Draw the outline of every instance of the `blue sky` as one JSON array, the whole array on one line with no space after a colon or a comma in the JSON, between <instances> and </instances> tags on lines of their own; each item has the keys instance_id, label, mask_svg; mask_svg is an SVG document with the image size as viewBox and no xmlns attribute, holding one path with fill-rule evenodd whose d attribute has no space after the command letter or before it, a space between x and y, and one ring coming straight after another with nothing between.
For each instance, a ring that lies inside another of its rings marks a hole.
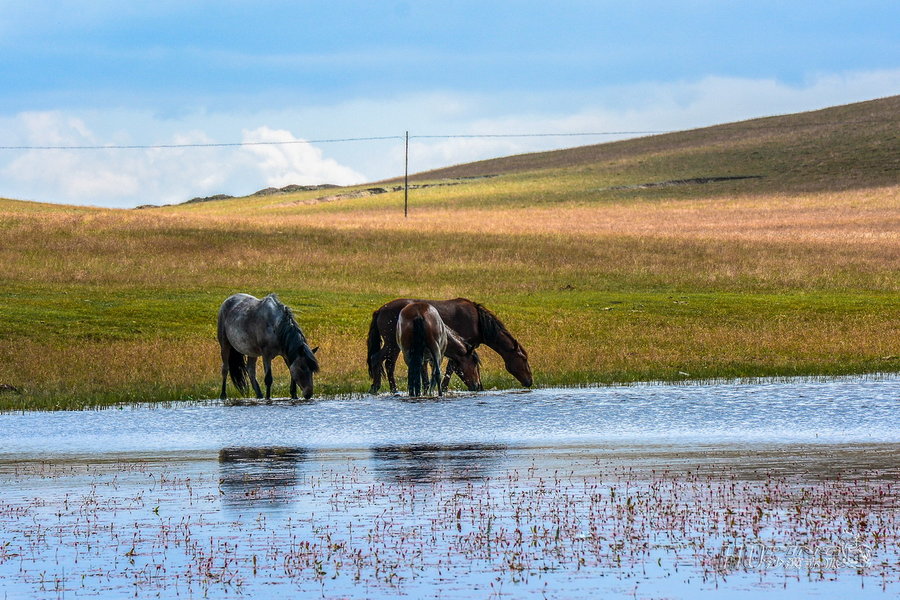
<instances>
[{"instance_id":1,"label":"blue sky","mask_svg":"<svg viewBox=\"0 0 900 600\"><path fill-rule=\"evenodd\" d=\"M812 109L900 93L900 3L895 0L831 2L780 1L584 2L228 2L14 2L0 1L0 146L154 144L295 140L398 135L558 132L682 129L759 116ZM330 182L353 183L393 176L402 171L402 146L395 141L209 149L64 151L46 150L0 150L0 196L114 206L172 202L214 193L244 194L269 185ZM611 136L592 138L414 140L410 160L413 171L492 156L615 139Z\"/></svg>"}]
</instances>

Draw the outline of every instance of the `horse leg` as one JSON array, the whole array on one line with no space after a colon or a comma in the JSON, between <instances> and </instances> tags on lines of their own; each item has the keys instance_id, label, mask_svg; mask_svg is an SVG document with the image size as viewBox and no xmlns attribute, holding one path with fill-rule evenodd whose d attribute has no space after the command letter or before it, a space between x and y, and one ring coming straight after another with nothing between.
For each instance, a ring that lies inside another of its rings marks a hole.
<instances>
[{"instance_id":1,"label":"horse leg","mask_svg":"<svg viewBox=\"0 0 900 600\"><path fill-rule=\"evenodd\" d=\"M404 360L407 366L407 389L409 398L420 396L420 389L419 389L421 378L419 374L419 367L411 357L410 357L408 352L404 351Z\"/></svg>"},{"instance_id":2,"label":"horse leg","mask_svg":"<svg viewBox=\"0 0 900 600\"><path fill-rule=\"evenodd\" d=\"M247 357L247 369L250 381L257 398L260 399L263 397L256 375L256 371L257 357Z\"/></svg>"},{"instance_id":3,"label":"horse leg","mask_svg":"<svg viewBox=\"0 0 900 600\"><path fill-rule=\"evenodd\" d=\"M426 395L430 393L430 380L428 374L429 359L423 357L423 364L421 372L422 392L422 396Z\"/></svg>"},{"instance_id":4,"label":"horse leg","mask_svg":"<svg viewBox=\"0 0 900 600\"><path fill-rule=\"evenodd\" d=\"M264 377L264 382L266 386L265 399L270 401L271 397L271 387L273 382L273 378L271 368L271 360L263 357L263 362L265 374Z\"/></svg>"},{"instance_id":5,"label":"horse leg","mask_svg":"<svg viewBox=\"0 0 900 600\"><path fill-rule=\"evenodd\" d=\"M373 382L370 388L369 394L376 394L379 392L381 385L382 370L383 370L382 364L384 360L385 349L381 349L376 353L370 356L369 359L372 366L371 371Z\"/></svg>"},{"instance_id":6,"label":"horse leg","mask_svg":"<svg viewBox=\"0 0 900 600\"><path fill-rule=\"evenodd\" d=\"M374 395L378 393L380 389L380 385L381 373L379 372L373 376L373 382L370 388L369 393Z\"/></svg>"},{"instance_id":7,"label":"horse leg","mask_svg":"<svg viewBox=\"0 0 900 600\"><path fill-rule=\"evenodd\" d=\"M222 373L222 384L220 398L222 400L227 400L226 388L226 384L229 370L228 366L227 359L223 360Z\"/></svg>"},{"instance_id":8,"label":"horse leg","mask_svg":"<svg viewBox=\"0 0 900 600\"><path fill-rule=\"evenodd\" d=\"M451 359L448 364L441 383L441 390L445 391L449 388L449 384L452 376L454 372L454 363Z\"/></svg>"},{"instance_id":9,"label":"horse leg","mask_svg":"<svg viewBox=\"0 0 900 600\"><path fill-rule=\"evenodd\" d=\"M396 364L400 351L398 347L388 347L386 346L384 350L385 354L384 359L385 369L391 393L397 394L398 390L394 374Z\"/></svg>"},{"instance_id":10,"label":"horse leg","mask_svg":"<svg viewBox=\"0 0 900 600\"><path fill-rule=\"evenodd\" d=\"M227 399L226 385L229 372L229 363L231 346L227 342L223 342L220 336L220 346L222 363L222 367L221 371L222 375L222 384L220 396L221 401Z\"/></svg>"},{"instance_id":11,"label":"horse leg","mask_svg":"<svg viewBox=\"0 0 900 600\"><path fill-rule=\"evenodd\" d=\"M290 380L290 396L293 401L298 399L297 393L298 383L294 380L293 375L290 375L291 379ZM290 365L285 357L282 357L285 365L288 369L290 374Z\"/></svg>"},{"instance_id":12,"label":"horse leg","mask_svg":"<svg viewBox=\"0 0 900 600\"><path fill-rule=\"evenodd\" d=\"M442 397L443 389L442 391L441 365L442 357L439 352L432 350L434 367L432 375L432 385L437 388L437 393L438 397Z\"/></svg>"}]
</instances>

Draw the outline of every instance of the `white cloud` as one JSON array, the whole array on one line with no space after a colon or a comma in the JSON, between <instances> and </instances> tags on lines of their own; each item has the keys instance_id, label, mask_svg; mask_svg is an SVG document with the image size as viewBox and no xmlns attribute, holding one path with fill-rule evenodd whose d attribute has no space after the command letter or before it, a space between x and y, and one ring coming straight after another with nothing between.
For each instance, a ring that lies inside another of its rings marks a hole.
<instances>
[{"instance_id":1,"label":"white cloud","mask_svg":"<svg viewBox=\"0 0 900 600\"><path fill-rule=\"evenodd\" d=\"M410 172L417 172L447 166L480 160L485 158L518 154L522 152L522 145L512 139L476 139L463 138L457 139L411 141L409 150L410 156ZM393 152L399 161L403 160L402 149L398 149Z\"/></svg>"},{"instance_id":2,"label":"white cloud","mask_svg":"<svg viewBox=\"0 0 900 600\"><path fill-rule=\"evenodd\" d=\"M495 98L482 100L491 114L459 123L456 132L464 134L554 133L675 131L766 116L806 111L893 95L900 92L900 69L885 71L828 75L812 78L803 85L792 86L772 79L750 79L714 77L688 82L652 83L606 88L586 95L579 105L566 110L555 110L554 106L571 104L571 100L557 93L521 99L507 98L505 103ZM560 137L414 140L410 149L410 169L417 171L500 156L612 141L634 136L627 133L584 137ZM526 104L532 108L528 111L502 110L503 103L509 107ZM478 113L469 105L465 114Z\"/></svg>"},{"instance_id":3,"label":"white cloud","mask_svg":"<svg viewBox=\"0 0 900 600\"><path fill-rule=\"evenodd\" d=\"M244 131L243 142L248 143L275 143L279 145L249 145L244 148L249 154L256 157L256 164L268 186L281 187L291 184L307 185L323 183L346 185L365 182L365 177L349 168L339 164L335 160L323 158L323 153L319 148L296 137L286 130L274 130L264 126L250 131Z\"/></svg>"},{"instance_id":4,"label":"white cloud","mask_svg":"<svg viewBox=\"0 0 900 600\"><path fill-rule=\"evenodd\" d=\"M363 181L363 176L323 156L322 151L307 143L280 146L250 146L237 149L216 147L125 149L33 149L19 152L0 165L0 196L56 202L122 207L148 203L160 204L182 202L192 197L219 193L244 194L269 185L282 186L291 183L335 183L344 184ZM93 132L84 120L59 111L22 113L4 123L18 137L16 145L39 146L95 146L112 144ZM298 140L290 132L261 127L244 133L247 141L277 142ZM163 144L207 144L215 141L201 130L193 129L170 134ZM132 145L131 132L115 131L110 135L116 145Z\"/></svg>"},{"instance_id":5,"label":"white cloud","mask_svg":"<svg viewBox=\"0 0 900 600\"><path fill-rule=\"evenodd\" d=\"M75 145L237 142L292 142L277 145L143 150L20 151L0 150L0 196L50 201L115 206L179 202L192 197L222 193L242 195L267 186L322 183L346 184L382 179L403 174L403 141L398 139L327 144L326 151L302 140L394 135L477 134L614 131L680 130L763 116L805 111L900 93L900 69L860 73L822 74L796 86L774 80L709 77L700 80L603 87L577 93L564 91L489 95L436 92L391 97L354 99L328 105L314 105L241 113L194 111L167 117L144 111L58 111L25 113L0 119L1 145ZM595 143L628 137L620 136L463 139L411 139L410 170L415 172L492 157Z\"/></svg>"}]
</instances>

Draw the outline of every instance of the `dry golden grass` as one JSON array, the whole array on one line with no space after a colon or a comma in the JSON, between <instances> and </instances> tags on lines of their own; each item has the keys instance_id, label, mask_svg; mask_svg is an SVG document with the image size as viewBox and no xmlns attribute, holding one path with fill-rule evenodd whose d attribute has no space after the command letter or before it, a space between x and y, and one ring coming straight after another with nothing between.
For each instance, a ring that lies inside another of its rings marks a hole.
<instances>
[{"instance_id":1,"label":"dry golden grass","mask_svg":"<svg viewBox=\"0 0 900 600\"><path fill-rule=\"evenodd\" d=\"M759 196L705 198L697 200L674 200L643 203L586 205L573 203L553 206L462 208L431 203L413 209L412 218L403 219L381 207L369 211L300 213L267 219L244 213L243 219L251 218L259 224L351 229L469 233L569 235L647 235L680 238L708 238L770 242L793 241L846 244L896 244L900 238L900 186L885 187L814 194L767 194Z\"/></svg>"},{"instance_id":2,"label":"dry golden grass","mask_svg":"<svg viewBox=\"0 0 900 600\"><path fill-rule=\"evenodd\" d=\"M730 200L654 205L651 209L631 206L564 207L512 210L424 208L406 222L378 212L316 214L288 217L211 217L131 213L43 214L39 220L21 216L14 225L3 214L7 235L19 241L0 250L0 277L12 282L38 278L41 283L125 285L226 285L230 281L256 288L255 281L283 289L315 277L317 288L378 291L377 279L408 275L411 283L432 287L449 276L448 287L458 286L453 272L506 272L529 277L518 281L500 276L496 290L549 285L591 286L608 275L636 282L641 279L728 289L733 283L740 288L772 289L802 287L805 282L819 288L846 289L863 284L868 289L898 291L897 265L900 260L900 222L884 198L897 199L897 188L890 188L868 205L846 196L862 196L862 192L846 192L842 200L861 204L851 211L806 198L753 199L746 204Z\"/></svg>"},{"instance_id":3,"label":"dry golden grass","mask_svg":"<svg viewBox=\"0 0 900 600\"><path fill-rule=\"evenodd\" d=\"M552 207L449 208L427 202L405 221L381 205L353 210L315 211L315 205L291 214L205 214L201 211L109 211L0 204L0 224L9 243L0 247L0 278L4 283L0 321L0 380L28 390L26 397L2 399L52 407L82 403L215 396L218 385L218 352L214 337L215 311L223 298L234 291L277 292L296 309L309 338L322 349L323 370L319 390L335 393L366 388L364 338L370 311L393 296L471 296L497 310L530 352L539 385L701 377L855 372L898 368L898 187L826 193L624 203L562 203ZM499 360L488 350L484 352L487 385L512 385ZM277 393L286 393L286 372L276 366Z\"/></svg>"},{"instance_id":4,"label":"dry golden grass","mask_svg":"<svg viewBox=\"0 0 900 600\"><path fill-rule=\"evenodd\" d=\"M573 272L645 274L680 281L689 276L697 284L726 285L739 279L741 287L748 285L748 279L768 288L803 286L804 282L826 287L851 287L865 278L865 288L897 291L896 265L900 259L900 186L868 189L814 194L772 194L645 202L611 203L560 202L552 206L498 207L458 206L457 200L465 191L440 191L423 194L410 219L399 218L389 199L354 205L354 210L306 210L268 216L265 205L232 216L238 227L266 232L296 228L346 232L348 242L371 246L372 254L355 255L353 260L366 271L377 275L385 258L378 243L370 240L382 234L432 236L443 240L443 266L461 265L472 255L471 246L498 244L493 253L487 250L474 257L487 269L508 267L517 254L522 265L529 262L534 235L540 238L541 258L531 269L535 279L546 265L556 275Z\"/></svg>"},{"instance_id":5,"label":"dry golden grass","mask_svg":"<svg viewBox=\"0 0 900 600\"><path fill-rule=\"evenodd\" d=\"M409 219L403 219L401 193L319 203L320 191L134 211L102 210L0 200L0 381L27 390L23 396L0 395L0 406L70 407L127 400L164 400L218 395L219 363L214 331L216 309L226 296L239 290L259 295L275 291L295 310L310 340L321 347L320 392L337 393L366 390L365 339L370 312L393 297L471 297L495 310L529 350L538 385L669 379L811 374L836 374L900 370L900 190L891 138L881 133L857 133L857 154L823 134L816 159L814 137L799 139L764 128L736 136L725 128L670 137L661 147L646 139L615 147L608 164L586 160L597 148L576 151L574 165L413 191ZM616 186L709 173L685 171L727 154L732 162L716 162L717 174L749 173L763 144L773 151L762 180L617 191ZM514 385L492 352L484 351L486 385ZM285 393L286 373L278 366L276 392ZM859 184L866 172L877 185ZM860 169L844 177L845 164Z\"/></svg>"}]
</instances>

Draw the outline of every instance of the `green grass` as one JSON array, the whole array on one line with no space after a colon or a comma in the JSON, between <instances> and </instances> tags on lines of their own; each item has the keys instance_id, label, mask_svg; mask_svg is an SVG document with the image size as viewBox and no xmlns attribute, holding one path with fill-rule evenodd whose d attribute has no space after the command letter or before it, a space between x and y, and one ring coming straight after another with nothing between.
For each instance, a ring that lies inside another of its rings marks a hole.
<instances>
[{"instance_id":1,"label":"green grass","mask_svg":"<svg viewBox=\"0 0 900 600\"><path fill-rule=\"evenodd\" d=\"M214 319L220 302L233 292L278 293L295 311L312 344L321 346L317 396L366 391L365 338L372 310L394 297L469 297L495 310L529 351L537 386L584 385L619 382L865 373L900 370L900 182L897 178L900 137L884 123L896 118L897 98L827 111L593 147L464 165L442 173L458 176L501 171L503 176L413 192L411 219L403 220L401 193L316 203L322 192L239 199L137 211L102 210L0 200L0 383L15 385L22 393L0 392L0 409L66 409L134 402L198 399L218 396L220 369ZM616 186L701 176L760 174L762 179L643 189L609 189ZM483 379L488 388L516 386L495 354L485 349ZM287 369L277 364L275 394L287 394ZM817 124L839 116L841 125Z\"/></svg>"}]
</instances>

